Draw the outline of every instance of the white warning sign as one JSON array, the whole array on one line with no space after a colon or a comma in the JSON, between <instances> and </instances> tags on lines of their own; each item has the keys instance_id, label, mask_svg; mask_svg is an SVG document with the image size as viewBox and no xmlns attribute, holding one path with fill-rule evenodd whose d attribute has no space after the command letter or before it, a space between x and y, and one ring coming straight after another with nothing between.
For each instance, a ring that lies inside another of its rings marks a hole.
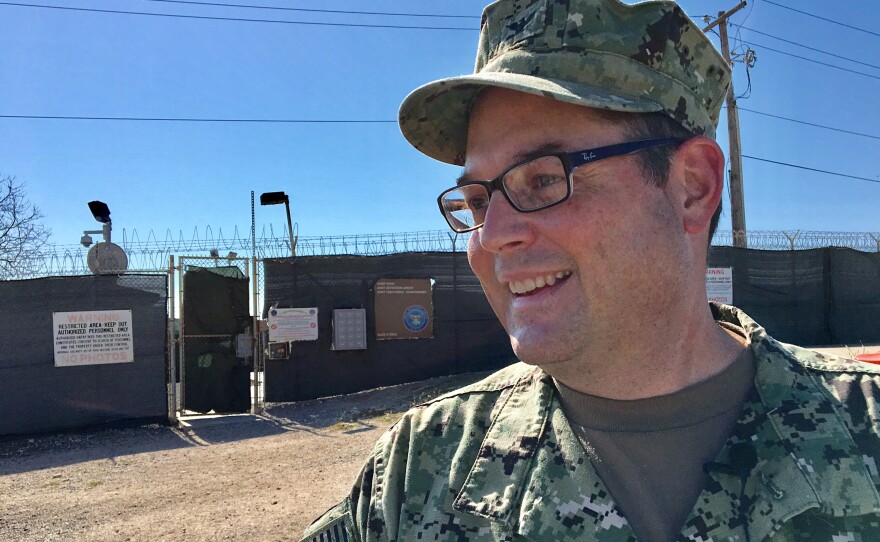
<instances>
[{"instance_id":1,"label":"white warning sign","mask_svg":"<svg viewBox=\"0 0 880 542\"><path fill-rule=\"evenodd\" d=\"M108 311L53 312L54 346L54 362L57 367L134 362L132 335L131 310Z\"/></svg>"},{"instance_id":2,"label":"white warning sign","mask_svg":"<svg viewBox=\"0 0 880 542\"><path fill-rule=\"evenodd\" d=\"M313 341L318 339L317 315L319 310L315 307L310 308L272 308L269 312L269 341L274 342Z\"/></svg>"},{"instance_id":3,"label":"white warning sign","mask_svg":"<svg viewBox=\"0 0 880 542\"><path fill-rule=\"evenodd\" d=\"M729 305L733 304L733 283L732 268L728 267L710 268L706 269L706 287L708 300L719 303Z\"/></svg>"}]
</instances>

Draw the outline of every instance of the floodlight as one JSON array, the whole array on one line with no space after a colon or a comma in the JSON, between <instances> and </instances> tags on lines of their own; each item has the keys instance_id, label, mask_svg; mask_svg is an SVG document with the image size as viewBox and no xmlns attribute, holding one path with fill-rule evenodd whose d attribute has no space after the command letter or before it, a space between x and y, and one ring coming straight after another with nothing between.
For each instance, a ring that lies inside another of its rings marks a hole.
<instances>
[{"instance_id":1,"label":"floodlight","mask_svg":"<svg viewBox=\"0 0 880 542\"><path fill-rule=\"evenodd\" d=\"M110 215L110 211L106 203L97 200L89 202L88 203L89 208L93 215L96 221L106 224L111 222Z\"/></svg>"},{"instance_id":2,"label":"floodlight","mask_svg":"<svg viewBox=\"0 0 880 542\"><path fill-rule=\"evenodd\" d=\"M227 256L227 259L231 260L237 258L238 254L236 253L238 252L230 251Z\"/></svg>"},{"instance_id":3,"label":"floodlight","mask_svg":"<svg viewBox=\"0 0 880 542\"><path fill-rule=\"evenodd\" d=\"M283 191L281 192L272 192L262 193L260 197L260 202L262 206L279 204L284 203L286 210L291 252L291 256L295 256L295 247L288 195Z\"/></svg>"},{"instance_id":4,"label":"floodlight","mask_svg":"<svg viewBox=\"0 0 880 542\"><path fill-rule=\"evenodd\" d=\"M219 258L219 251L216 249L212 249L209 251L209 255L214 258Z\"/></svg>"},{"instance_id":5,"label":"floodlight","mask_svg":"<svg viewBox=\"0 0 880 542\"><path fill-rule=\"evenodd\" d=\"M289 199L285 192L269 192L261 194L260 198L260 202L262 206L269 205L281 204L283 203L287 204L289 201Z\"/></svg>"}]
</instances>

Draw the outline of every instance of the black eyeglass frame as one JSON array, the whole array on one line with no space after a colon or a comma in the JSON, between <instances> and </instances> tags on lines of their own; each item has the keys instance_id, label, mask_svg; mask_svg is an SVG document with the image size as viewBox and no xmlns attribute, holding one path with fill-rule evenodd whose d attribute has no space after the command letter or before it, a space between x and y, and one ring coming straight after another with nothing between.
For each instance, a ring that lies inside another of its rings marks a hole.
<instances>
[{"instance_id":1,"label":"black eyeglass frame","mask_svg":"<svg viewBox=\"0 0 880 542\"><path fill-rule=\"evenodd\" d=\"M482 181L468 181L443 191L437 199L440 210L451 229L457 233L464 233L478 229L483 226L483 223L464 229L458 229L452 223L443 205L443 199L445 195L453 191L469 186L479 185L485 188L489 199L495 191L501 192L510 205L519 212L529 213L547 209L565 202L571 196L573 184L573 173L578 167L601 160L633 153L648 148L669 145L678 145L686 140L679 138L655 138L651 139L628 142L573 152L551 153L518 162L509 167L494 179ZM503 182L503 178L511 171L527 163L549 156L554 156L560 159L566 174L567 182L566 194L562 199L546 205L531 209L524 209L519 206L511 199Z\"/></svg>"}]
</instances>

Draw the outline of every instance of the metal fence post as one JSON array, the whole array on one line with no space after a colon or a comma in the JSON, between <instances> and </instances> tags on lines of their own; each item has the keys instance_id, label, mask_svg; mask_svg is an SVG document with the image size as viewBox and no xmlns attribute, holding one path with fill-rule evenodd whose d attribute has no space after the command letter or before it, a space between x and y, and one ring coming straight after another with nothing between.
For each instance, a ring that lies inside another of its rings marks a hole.
<instances>
[{"instance_id":1,"label":"metal fence post","mask_svg":"<svg viewBox=\"0 0 880 542\"><path fill-rule=\"evenodd\" d=\"M178 289L179 295L178 299L179 305L179 316L178 358L180 365L180 388L179 411L183 412L185 408L185 380L186 376L185 363L185 323L184 314L185 310L184 287L184 269L185 271L184 257L180 257L178 264Z\"/></svg>"},{"instance_id":2,"label":"metal fence post","mask_svg":"<svg viewBox=\"0 0 880 542\"><path fill-rule=\"evenodd\" d=\"M174 255L169 255L168 282L169 311L168 320L167 338L168 380L168 414L169 422L173 424L177 422L177 414L178 410L177 399L177 375L175 359L176 343L174 336L175 304L175 293L174 289L175 283L175 259Z\"/></svg>"},{"instance_id":3,"label":"metal fence post","mask_svg":"<svg viewBox=\"0 0 880 542\"><path fill-rule=\"evenodd\" d=\"M252 271L251 276L253 309L252 318L252 354L253 376L253 391L252 414L256 415L262 412L261 404L259 395L260 381L260 369L258 361L258 352L260 348L258 341L259 332L258 327L258 289L259 285L258 278L257 261L256 257L252 257L249 263Z\"/></svg>"},{"instance_id":4,"label":"metal fence post","mask_svg":"<svg viewBox=\"0 0 880 542\"><path fill-rule=\"evenodd\" d=\"M790 248L792 251L795 250L795 242L801 230L797 230L792 234L791 235L787 232L783 232L788 240L790 244Z\"/></svg>"}]
</instances>

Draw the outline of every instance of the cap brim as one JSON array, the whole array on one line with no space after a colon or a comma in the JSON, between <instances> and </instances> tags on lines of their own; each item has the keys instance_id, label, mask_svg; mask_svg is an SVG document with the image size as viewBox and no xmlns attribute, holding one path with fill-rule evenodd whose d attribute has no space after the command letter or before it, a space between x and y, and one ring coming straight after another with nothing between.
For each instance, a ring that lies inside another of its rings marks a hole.
<instances>
[{"instance_id":1,"label":"cap brim","mask_svg":"<svg viewBox=\"0 0 880 542\"><path fill-rule=\"evenodd\" d=\"M464 165L470 110L478 94L487 87L504 88L585 106L615 111L641 113L662 111L662 106L654 101L639 97L628 97L619 92L613 93L595 86L508 72L486 72L437 80L417 88L404 99L399 112L399 125L404 137L417 149L428 156L445 163Z\"/></svg>"}]
</instances>

